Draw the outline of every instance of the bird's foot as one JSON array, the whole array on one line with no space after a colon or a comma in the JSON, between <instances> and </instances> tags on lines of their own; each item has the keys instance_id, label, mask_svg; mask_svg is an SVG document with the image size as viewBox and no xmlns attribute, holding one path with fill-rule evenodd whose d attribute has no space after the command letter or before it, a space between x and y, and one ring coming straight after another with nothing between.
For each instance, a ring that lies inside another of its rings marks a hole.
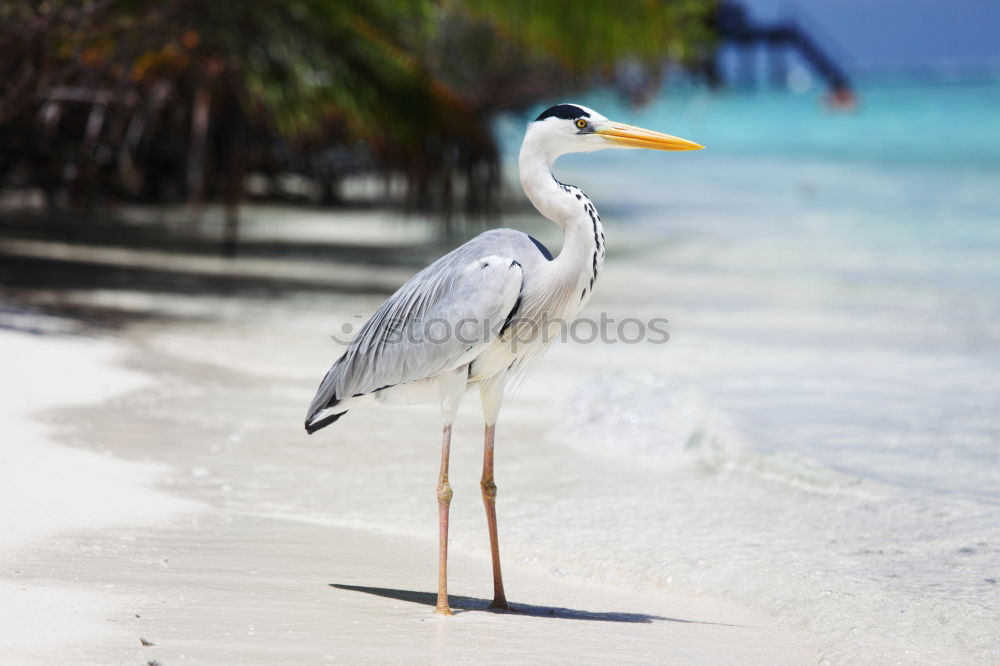
<instances>
[{"instance_id":1,"label":"bird's foot","mask_svg":"<svg viewBox=\"0 0 1000 666\"><path fill-rule=\"evenodd\" d=\"M511 612L522 612L516 608L509 605L505 599L494 599L494 601L490 604L489 608L497 610L501 610Z\"/></svg>"},{"instance_id":2,"label":"bird's foot","mask_svg":"<svg viewBox=\"0 0 1000 666\"><path fill-rule=\"evenodd\" d=\"M435 614L451 616L454 614L451 609L447 604L443 605L438 604L435 608Z\"/></svg>"}]
</instances>

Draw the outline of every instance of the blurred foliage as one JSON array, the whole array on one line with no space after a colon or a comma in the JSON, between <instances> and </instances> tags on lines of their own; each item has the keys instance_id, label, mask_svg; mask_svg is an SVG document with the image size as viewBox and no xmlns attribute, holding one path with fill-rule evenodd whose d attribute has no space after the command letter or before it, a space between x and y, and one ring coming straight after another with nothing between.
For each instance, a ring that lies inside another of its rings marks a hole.
<instances>
[{"instance_id":1,"label":"blurred foliage","mask_svg":"<svg viewBox=\"0 0 1000 666\"><path fill-rule=\"evenodd\" d=\"M578 72L603 67L625 58L639 58L654 66L662 63L665 56L679 62L697 54L710 38L707 19L714 10L715 3L698 0L610 2L602 0L509 0L505 2L490 0L470 0L460 4L468 11L494 23L510 41L542 57L554 57L569 70Z\"/></svg>"},{"instance_id":2,"label":"blurred foliage","mask_svg":"<svg viewBox=\"0 0 1000 666\"><path fill-rule=\"evenodd\" d=\"M155 198L185 197L196 203L219 194L234 204L241 198L246 173L302 173L332 188L340 176L360 168L404 176L411 205L447 211L458 200L471 211L487 209L498 184L496 148L488 127L493 113L523 106L596 82L615 82L623 62L644 72L643 86L655 91L667 63L693 66L711 45L712 0L605 2L601 0L261 0L252 3L187 0L46 0L0 3L0 136L6 149L0 159L0 173L86 197L94 193Z\"/></svg>"}]
</instances>

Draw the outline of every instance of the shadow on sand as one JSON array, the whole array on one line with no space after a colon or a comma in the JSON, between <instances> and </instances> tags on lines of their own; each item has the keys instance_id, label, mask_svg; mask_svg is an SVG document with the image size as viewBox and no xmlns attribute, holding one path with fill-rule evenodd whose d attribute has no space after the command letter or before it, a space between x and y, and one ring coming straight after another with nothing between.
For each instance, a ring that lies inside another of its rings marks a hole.
<instances>
[{"instance_id":1,"label":"shadow on sand","mask_svg":"<svg viewBox=\"0 0 1000 666\"><path fill-rule=\"evenodd\" d=\"M641 613L619 612L614 611L600 612L566 608L515 603L513 615L546 618L625 623L649 623L661 621L691 624L705 624L723 626L734 626L720 623L706 622ZM331 583L330 587L435 607L437 599L436 593ZM449 600L452 610L456 613L475 611L501 613L508 613L489 608L491 602L485 599L453 595L449 595Z\"/></svg>"},{"instance_id":2,"label":"shadow on sand","mask_svg":"<svg viewBox=\"0 0 1000 666\"><path fill-rule=\"evenodd\" d=\"M199 235L198 227L146 222L140 224L111 216L78 219L65 213L0 210L0 328L40 335L68 331L68 324L53 328L39 323L46 315L76 323L72 333L123 329L134 323L178 319L177 310L163 311L163 296L240 298L257 301L278 300L297 295L389 295L406 279L442 252L434 240L418 243L365 243L287 239L243 239L237 257L220 258L218 240ZM116 295L125 292L147 297L141 309L123 305ZM314 271L287 272L287 266L314 266ZM375 268L359 276L353 268L362 267ZM93 302L90 294L102 293L102 302ZM116 252L110 260L105 256L109 250Z\"/></svg>"}]
</instances>

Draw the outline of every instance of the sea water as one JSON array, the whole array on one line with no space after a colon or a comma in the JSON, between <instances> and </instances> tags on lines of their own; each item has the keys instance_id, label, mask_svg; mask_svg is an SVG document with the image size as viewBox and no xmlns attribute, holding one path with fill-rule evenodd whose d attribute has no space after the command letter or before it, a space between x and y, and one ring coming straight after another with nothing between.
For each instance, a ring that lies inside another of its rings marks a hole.
<instances>
[{"instance_id":1,"label":"sea water","mask_svg":"<svg viewBox=\"0 0 1000 666\"><path fill-rule=\"evenodd\" d=\"M655 266L712 272L724 281L736 277L749 297L734 304L724 291L713 309L737 314L744 321L715 323L706 333L734 338L745 344L776 350L768 391L747 411L758 415L756 445L762 450L795 450L837 469L911 488L961 495L1000 505L1000 83L960 85L886 85L860 89L860 109L851 113L830 113L808 95L763 94L679 96L636 115L597 99L593 105L706 143L706 152L666 160L656 153L610 153L605 159L614 164L591 188L604 209L630 231L671 240L665 252L647 259ZM796 409L780 401L783 381L794 382ZM795 423L814 429L821 425L838 435L802 437ZM580 160L568 166L583 179L589 166ZM823 394L809 402L801 379ZM680 294L707 308L712 297ZM883 447L865 445L873 435L884 441ZM855 364L838 354L856 356Z\"/></svg>"},{"instance_id":2,"label":"sea water","mask_svg":"<svg viewBox=\"0 0 1000 666\"><path fill-rule=\"evenodd\" d=\"M584 187L603 215L609 256L584 317L669 318L670 340L665 344L557 343L501 412L497 437L498 514L503 562L541 568L553 574L672 595L706 595L756 607L814 636L828 663L991 663L1000 659L1000 200L1000 84L862 85L858 110L832 114L811 94L682 91L644 109L623 108L611 95L591 94L578 100L612 117L700 141L708 149L693 153L614 151L566 157L555 166L558 178ZM216 324L164 331L144 347L146 357L164 356L167 395L137 397L160 431L170 417L184 422L171 442L171 461L182 455L196 473L179 479L209 499L223 493L226 508L435 538L439 411L435 406L358 408L317 437L293 436L318 377L340 350L318 336L377 308L381 297L312 294L213 336ZM451 545L489 557L478 487L482 424L471 394L459 414L452 451ZM510 175L526 118L502 120L500 130ZM506 580L511 602L552 603L521 587L515 567ZM484 596L492 589L487 568L480 582L452 581L454 594ZM226 367L178 385L179 358L195 369ZM192 422L205 425L207 435L185 436ZM515 214L503 224L527 228Z\"/></svg>"},{"instance_id":3,"label":"sea water","mask_svg":"<svg viewBox=\"0 0 1000 666\"><path fill-rule=\"evenodd\" d=\"M938 660L1000 659L1000 83L881 82L861 86L855 111L831 112L815 96L773 92L678 91L641 110L624 107L611 94L593 93L576 100L618 120L690 138L708 147L697 153L614 151L562 158L556 170L560 180L582 185L601 210L608 235L607 277L590 306L628 317L630 307L670 318L673 338L647 371L609 369L582 382L565 402L566 437L585 449L610 451L617 463L660 469L645 485L631 476L631 489L613 502L587 504L588 515L612 521L635 535L632 550L619 564L653 585L712 591L766 606L828 637L830 659L895 658ZM518 121L508 119L499 124L510 161L516 153Z\"/></svg>"}]
</instances>

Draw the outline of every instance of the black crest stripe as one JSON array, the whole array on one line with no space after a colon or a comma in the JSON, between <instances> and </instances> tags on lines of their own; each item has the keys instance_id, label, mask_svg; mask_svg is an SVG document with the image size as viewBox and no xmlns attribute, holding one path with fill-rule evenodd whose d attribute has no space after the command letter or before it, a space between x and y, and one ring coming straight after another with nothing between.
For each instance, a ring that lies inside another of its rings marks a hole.
<instances>
[{"instance_id":1,"label":"black crest stripe","mask_svg":"<svg viewBox=\"0 0 1000 666\"><path fill-rule=\"evenodd\" d=\"M544 120L550 117L555 117L561 119L568 119L570 120L583 117L588 119L591 115L579 107L571 104L560 104L551 107L540 114L535 120L540 121Z\"/></svg>"}]
</instances>

